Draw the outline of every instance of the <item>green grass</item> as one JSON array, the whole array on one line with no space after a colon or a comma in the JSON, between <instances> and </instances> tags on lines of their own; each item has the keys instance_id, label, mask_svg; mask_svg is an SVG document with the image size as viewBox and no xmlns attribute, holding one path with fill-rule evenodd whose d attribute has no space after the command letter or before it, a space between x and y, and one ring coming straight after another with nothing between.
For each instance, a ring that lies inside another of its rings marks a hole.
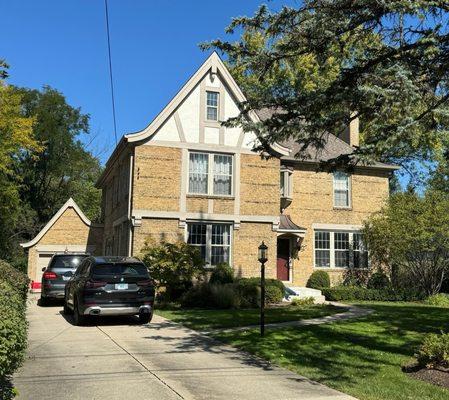
<instances>
[{"instance_id":1,"label":"green grass","mask_svg":"<svg viewBox=\"0 0 449 400\"><path fill-rule=\"evenodd\" d=\"M276 329L268 329L265 337L261 339L256 330L221 333L213 335L223 341L269 360L288 369L363 400L368 400L449 399L449 390L444 389L409 377L401 371L401 365L410 360L425 333L448 330L449 315L447 309L411 303L364 303L360 305L374 309L375 313L356 320L313 326Z\"/></svg>"},{"instance_id":2,"label":"green grass","mask_svg":"<svg viewBox=\"0 0 449 400\"><path fill-rule=\"evenodd\" d=\"M158 310L156 307L156 313L164 317L194 329L203 330L236 327L254 325L259 324L259 310L255 309L235 310L206 310L200 309ZM274 308L267 308L265 313L266 323L290 321L314 318L334 314L345 310L338 307L327 305L312 305L310 306L298 306L300 307L289 306Z\"/></svg>"}]
</instances>

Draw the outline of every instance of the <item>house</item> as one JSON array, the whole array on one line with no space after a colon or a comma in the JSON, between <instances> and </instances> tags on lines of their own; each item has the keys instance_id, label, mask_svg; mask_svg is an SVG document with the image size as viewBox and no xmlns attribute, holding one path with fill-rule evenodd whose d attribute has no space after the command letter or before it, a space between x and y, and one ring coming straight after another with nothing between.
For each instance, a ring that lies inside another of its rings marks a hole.
<instances>
[{"instance_id":1,"label":"house","mask_svg":"<svg viewBox=\"0 0 449 400\"><path fill-rule=\"evenodd\" d=\"M38 279L35 266L42 255L42 241L62 224L67 233L62 241L54 241L52 249L81 244L87 249L93 246L94 252L109 255L138 255L146 242L184 240L197 247L210 267L223 262L230 264L239 276L258 276L257 248L263 240L268 246L267 275L302 287L315 269L328 270L334 283L350 265L363 267L367 261L360 230L364 219L381 208L388 196L390 175L396 167L380 163L356 167L351 175L341 170L334 173L316 172L319 161L353 151L351 146L358 144L358 122L354 121L342 139L329 135L322 151L311 151L306 159L297 159L298 145L292 141L271 146L270 154L257 154L251 150L257 141L256 136L241 129L224 127L220 122L239 114L238 103L245 100L244 95L217 54L213 53L202 65L154 120L143 130L123 137L109 159L97 185L102 191L102 227L93 226L73 203L64 206L55 217L62 218L70 209L73 218L76 214L87 229L101 231L101 246L97 234L87 236L83 230L78 238L69 225L56 222L45 227L37 237L23 246L29 249L29 273L32 280ZM269 110L262 110L249 116L256 121L270 116Z\"/></svg>"}]
</instances>

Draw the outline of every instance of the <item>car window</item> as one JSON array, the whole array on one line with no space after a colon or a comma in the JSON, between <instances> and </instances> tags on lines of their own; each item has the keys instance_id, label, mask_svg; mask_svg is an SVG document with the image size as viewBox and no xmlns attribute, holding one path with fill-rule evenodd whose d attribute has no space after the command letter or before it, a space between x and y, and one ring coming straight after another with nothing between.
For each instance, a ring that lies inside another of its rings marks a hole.
<instances>
[{"instance_id":1,"label":"car window","mask_svg":"<svg viewBox=\"0 0 449 400\"><path fill-rule=\"evenodd\" d=\"M145 265L136 263L137 264L106 264L94 265L92 269L92 275L95 277L101 277L122 275L124 276L137 277L148 278L149 276L148 271Z\"/></svg>"},{"instance_id":2,"label":"car window","mask_svg":"<svg viewBox=\"0 0 449 400\"><path fill-rule=\"evenodd\" d=\"M54 256L50 266L50 270L52 268L65 268L75 270L87 256L85 255L60 255L62 256L57 255L59 256Z\"/></svg>"}]
</instances>

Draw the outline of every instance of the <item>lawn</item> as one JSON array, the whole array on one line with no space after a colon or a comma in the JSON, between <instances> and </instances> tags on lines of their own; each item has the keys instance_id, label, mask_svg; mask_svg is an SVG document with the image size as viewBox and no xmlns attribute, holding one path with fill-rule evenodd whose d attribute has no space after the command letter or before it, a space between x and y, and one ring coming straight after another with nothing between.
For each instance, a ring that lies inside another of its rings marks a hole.
<instances>
[{"instance_id":1,"label":"lawn","mask_svg":"<svg viewBox=\"0 0 449 400\"><path fill-rule=\"evenodd\" d=\"M230 310L209 310L198 309L160 310L156 309L156 313L164 317L194 329L204 330L255 325L259 323L259 309ZM265 314L266 323L301 320L329 315L345 311L345 309L329 305L312 305L303 307L287 306L266 309Z\"/></svg>"},{"instance_id":2,"label":"lawn","mask_svg":"<svg viewBox=\"0 0 449 400\"><path fill-rule=\"evenodd\" d=\"M412 379L401 371L401 364L409 360L426 332L437 332L448 329L449 309L421 305L413 303L365 303L360 306L373 308L376 313L354 320L313 326L277 329L268 329L265 338L261 339L256 330L220 333L213 335L219 339L269 360L274 363L360 399L364 400L449 399L449 391L430 384Z\"/></svg>"}]
</instances>

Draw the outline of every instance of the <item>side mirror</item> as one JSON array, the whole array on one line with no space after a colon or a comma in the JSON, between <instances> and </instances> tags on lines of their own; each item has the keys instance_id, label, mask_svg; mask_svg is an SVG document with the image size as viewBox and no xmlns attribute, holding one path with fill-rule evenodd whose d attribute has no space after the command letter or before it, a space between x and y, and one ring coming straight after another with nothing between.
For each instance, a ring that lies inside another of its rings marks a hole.
<instances>
[{"instance_id":1,"label":"side mirror","mask_svg":"<svg viewBox=\"0 0 449 400\"><path fill-rule=\"evenodd\" d=\"M43 267L42 269L43 273L46 269L46 267Z\"/></svg>"}]
</instances>

